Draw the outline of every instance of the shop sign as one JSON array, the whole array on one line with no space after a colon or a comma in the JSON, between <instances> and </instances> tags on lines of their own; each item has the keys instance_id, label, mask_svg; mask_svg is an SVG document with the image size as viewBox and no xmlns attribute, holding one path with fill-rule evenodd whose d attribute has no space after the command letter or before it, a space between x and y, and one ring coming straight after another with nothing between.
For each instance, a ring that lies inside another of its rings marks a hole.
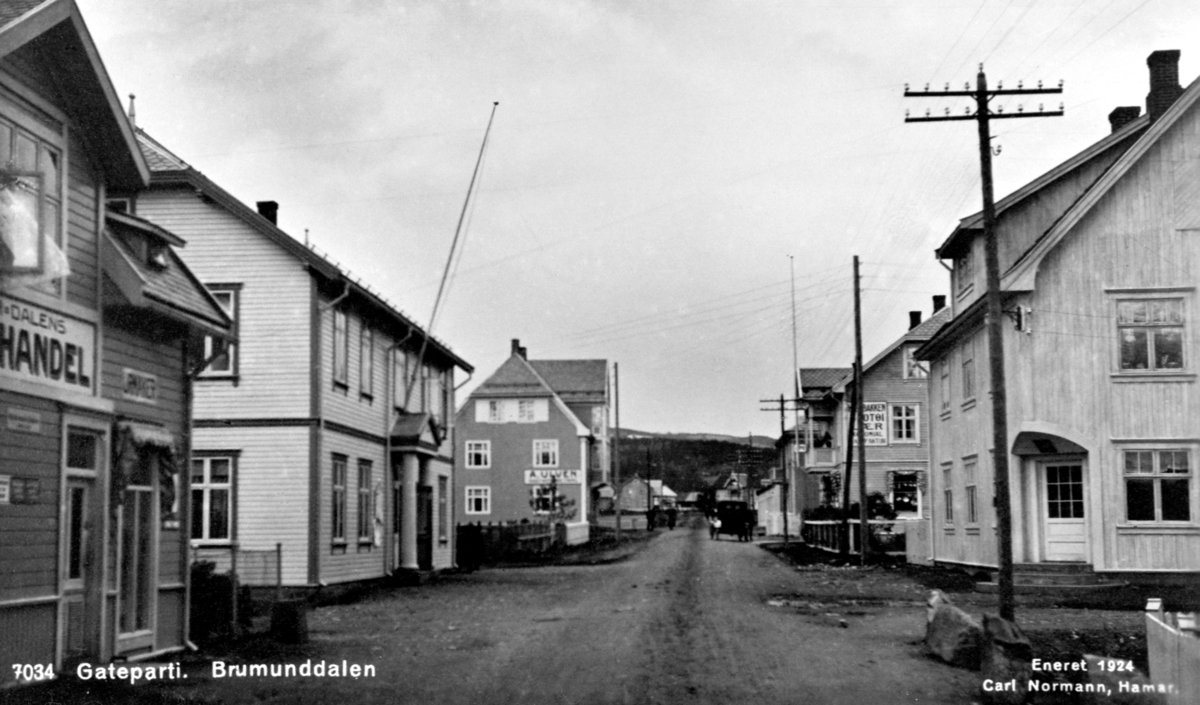
<instances>
[{"instance_id":1,"label":"shop sign","mask_svg":"<svg viewBox=\"0 0 1200 705\"><path fill-rule=\"evenodd\" d=\"M122 394L125 399L148 404L157 404L158 392L157 377L131 368L124 368L124 381Z\"/></svg>"},{"instance_id":2,"label":"shop sign","mask_svg":"<svg viewBox=\"0 0 1200 705\"><path fill-rule=\"evenodd\" d=\"M7 429L12 431L36 434L40 434L42 429L41 422L41 413L14 407L9 407L7 410L6 423Z\"/></svg>"},{"instance_id":3,"label":"shop sign","mask_svg":"<svg viewBox=\"0 0 1200 705\"><path fill-rule=\"evenodd\" d=\"M32 382L78 393L92 393L94 389L96 328L93 324L68 317L55 311L0 295L0 378Z\"/></svg>"},{"instance_id":4,"label":"shop sign","mask_svg":"<svg viewBox=\"0 0 1200 705\"><path fill-rule=\"evenodd\" d=\"M887 402L863 402L863 414L862 429L865 433L865 446L888 446L887 431Z\"/></svg>"},{"instance_id":5,"label":"shop sign","mask_svg":"<svg viewBox=\"0 0 1200 705\"><path fill-rule=\"evenodd\" d=\"M525 484L530 485L535 485L550 484L552 479L558 484L582 484L582 471L575 469L534 469L525 471Z\"/></svg>"}]
</instances>

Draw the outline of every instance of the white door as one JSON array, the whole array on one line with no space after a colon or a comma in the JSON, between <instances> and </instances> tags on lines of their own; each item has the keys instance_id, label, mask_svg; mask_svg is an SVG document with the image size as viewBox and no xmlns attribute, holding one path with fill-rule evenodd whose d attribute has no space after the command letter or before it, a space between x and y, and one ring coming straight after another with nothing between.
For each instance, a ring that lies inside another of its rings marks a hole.
<instances>
[{"instance_id":1,"label":"white door","mask_svg":"<svg viewBox=\"0 0 1200 705\"><path fill-rule=\"evenodd\" d=\"M1042 468L1044 486L1043 505L1044 519L1045 561L1084 562L1088 559L1083 464L1079 461L1043 462Z\"/></svg>"}]
</instances>

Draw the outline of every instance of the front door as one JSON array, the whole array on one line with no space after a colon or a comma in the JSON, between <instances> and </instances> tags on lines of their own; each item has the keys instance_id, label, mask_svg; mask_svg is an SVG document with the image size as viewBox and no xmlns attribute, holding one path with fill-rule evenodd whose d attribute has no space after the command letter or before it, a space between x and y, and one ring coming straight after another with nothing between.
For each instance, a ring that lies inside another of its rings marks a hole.
<instances>
[{"instance_id":1,"label":"front door","mask_svg":"<svg viewBox=\"0 0 1200 705\"><path fill-rule=\"evenodd\" d=\"M99 569L95 544L97 538L94 524L93 497L94 481L86 478L68 478L64 499L64 508L63 601L65 613L64 655L69 664L97 654L98 641L95 631L98 606L92 596L92 582L98 579Z\"/></svg>"},{"instance_id":2,"label":"front door","mask_svg":"<svg viewBox=\"0 0 1200 705\"><path fill-rule=\"evenodd\" d=\"M1082 562L1088 559L1085 508L1084 466L1081 460L1044 462L1040 464L1044 491L1043 507L1044 517L1044 553L1046 561Z\"/></svg>"},{"instance_id":3,"label":"front door","mask_svg":"<svg viewBox=\"0 0 1200 705\"><path fill-rule=\"evenodd\" d=\"M393 556L392 569L398 568L401 564L401 538L403 490L402 483L402 466L395 463L392 467L392 484L391 493L392 515L392 548Z\"/></svg>"}]
</instances>

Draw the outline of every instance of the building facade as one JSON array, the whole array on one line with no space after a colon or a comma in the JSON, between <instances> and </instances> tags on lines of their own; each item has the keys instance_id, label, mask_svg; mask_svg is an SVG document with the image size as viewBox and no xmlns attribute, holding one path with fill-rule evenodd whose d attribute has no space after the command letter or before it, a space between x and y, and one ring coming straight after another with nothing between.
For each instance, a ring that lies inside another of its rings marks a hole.
<instances>
[{"instance_id":1,"label":"building facade","mask_svg":"<svg viewBox=\"0 0 1200 705\"><path fill-rule=\"evenodd\" d=\"M566 523L568 543L582 543L588 539L589 486L609 479L607 422L608 416L607 362L603 360L529 360L518 340L513 340L511 356L471 394L457 415L456 451L462 459L460 496L461 517L464 522L509 522L557 517Z\"/></svg>"},{"instance_id":2,"label":"building facade","mask_svg":"<svg viewBox=\"0 0 1200 705\"><path fill-rule=\"evenodd\" d=\"M452 430L454 371L473 368L370 288L275 226L276 203L262 202L252 210L140 129L137 137L151 169L150 189L127 197L129 211L190 238L193 269L233 319L240 337L236 346L206 345L207 365L197 379L194 399L193 522L188 531L197 559L213 561L224 572L238 550L240 580L250 584L274 584L276 571L254 567L274 557L278 543L283 585L307 589L387 576L399 571L444 569L453 566L452 489L454 484Z\"/></svg>"},{"instance_id":3,"label":"building facade","mask_svg":"<svg viewBox=\"0 0 1200 705\"><path fill-rule=\"evenodd\" d=\"M993 448L984 306L983 241L979 214L964 219L936 254L952 261L953 319L917 354L931 362L931 401L934 405L931 491L933 555L937 561L991 567L997 566L992 453L1008 454L1015 563L1079 562L1103 573L1179 574L1200 572L1200 491L1196 479L1200 398L1197 392L1196 272L1200 270L1200 106L1200 82L1183 89L1178 84L1178 51L1154 52L1149 59L1151 82L1146 116L1136 107L1113 110L1111 134L997 203L1001 286L1006 315L1002 338L1006 376L1008 437L1002 449Z\"/></svg>"},{"instance_id":4,"label":"building facade","mask_svg":"<svg viewBox=\"0 0 1200 705\"><path fill-rule=\"evenodd\" d=\"M80 661L139 660L184 649L188 634L189 398L205 335L222 342L230 335L231 321L174 251L185 243L174 234L134 217L106 212L106 194L115 189L133 193L145 187L150 173L76 6L71 1L0 2L0 190L0 473L0 662L30 665L21 678L40 679ZM17 674L6 667L0 685L13 681Z\"/></svg>"}]
</instances>

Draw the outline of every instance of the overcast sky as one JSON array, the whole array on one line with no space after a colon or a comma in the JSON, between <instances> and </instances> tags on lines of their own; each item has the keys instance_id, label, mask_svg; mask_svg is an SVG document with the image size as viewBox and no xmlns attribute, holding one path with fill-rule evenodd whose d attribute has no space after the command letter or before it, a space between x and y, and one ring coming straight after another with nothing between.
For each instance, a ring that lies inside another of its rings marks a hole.
<instances>
[{"instance_id":1,"label":"overcast sky","mask_svg":"<svg viewBox=\"0 0 1200 705\"><path fill-rule=\"evenodd\" d=\"M1065 81L1066 117L996 122L998 198L1106 135L1112 107L1145 104L1148 53L1179 48L1184 87L1200 72L1200 15L1193 0L936 0L589 2L570 0L431 2L234 0L77 0L118 92L135 94L138 125L242 201L277 200L281 228L312 243L427 326L493 100L500 102L452 280L433 332L477 368L459 401L508 357L511 338L520 338L532 359L601 358L620 363L622 426L651 431L778 434L778 416L761 410L759 400L791 391L792 336L789 255L794 258L800 366L849 366L853 358L851 257L862 258L865 358L870 358L905 332L910 309L930 313L932 295L948 291L948 275L931 254L959 219L981 208L975 123L903 124L905 109L962 112L965 102L902 98L904 84L963 87L983 61L991 85Z\"/></svg>"}]
</instances>

